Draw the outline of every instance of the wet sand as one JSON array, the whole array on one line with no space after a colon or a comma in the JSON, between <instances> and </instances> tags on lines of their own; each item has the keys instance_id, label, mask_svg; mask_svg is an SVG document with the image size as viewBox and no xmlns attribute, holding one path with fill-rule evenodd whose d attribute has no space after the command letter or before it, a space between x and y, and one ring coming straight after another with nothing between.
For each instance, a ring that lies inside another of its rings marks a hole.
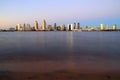
<instances>
[{"instance_id":1,"label":"wet sand","mask_svg":"<svg viewBox=\"0 0 120 80\"><path fill-rule=\"evenodd\" d=\"M120 72L94 72L96 73L92 72L87 72L89 73L85 72L86 73L79 72L78 74L78 72L61 70L62 71L56 71L44 73L34 72L0 72L0 80L120 80Z\"/></svg>"},{"instance_id":2,"label":"wet sand","mask_svg":"<svg viewBox=\"0 0 120 80\"><path fill-rule=\"evenodd\" d=\"M111 62L111 63L106 64L105 61L97 63L93 61L92 62L86 61L78 61L70 60L70 59L66 61L58 60L40 60L41 61L37 60L17 61L13 60L9 61L7 61L0 63L0 80L120 80L120 72L117 68L117 64Z\"/></svg>"}]
</instances>

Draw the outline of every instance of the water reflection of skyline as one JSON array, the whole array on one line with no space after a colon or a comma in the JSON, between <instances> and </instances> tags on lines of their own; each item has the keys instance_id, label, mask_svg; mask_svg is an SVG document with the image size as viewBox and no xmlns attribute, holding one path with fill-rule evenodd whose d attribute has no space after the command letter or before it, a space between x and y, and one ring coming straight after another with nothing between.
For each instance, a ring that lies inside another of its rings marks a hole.
<instances>
[{"instance_id":1,"label":"water reflection of skyline","mask_svg":"<svg viewBox=\"0 0 120 80\"><path fill-rule=\"evenodd\" d=\"M76 58L72 55L74 55L74 36L73 38L74 32L68 32L67 34L67 38L68 44L67 45L69 49L69 54L67 60L68 70L74 70L76 66L76 62L74 58Z\"/></svg>"},{"instance_id":2,"label":"water reflection of skyline","mask_svg":"<svg viewBox=\"0 0 120 80\"><path fill-rule=\"evenodd\" d=\"M1 36L1 49L0 49L2 53L8 53L7 50L11 51L9 52L11 53L24 52L29 54L29 52L31 53L35 51L38 53L41 53L41 49L42 50L49 54L50 53L57 53L58 51L58 54L65 54L69 53L69 55L75 54L78 53L87 53L89 51L96 53L101 52L101 54L104 53L118 53L119 55L119 35L115 34L117 33L113 33L113 32L108 34L107 32L105 33L88 33L68 32L35 32L26 32L18 33L20 32L16 32L14 33L10 33L6 35L2 33ZM47 51L48 50L50 51Z\"/></svg>"},{"instance_id":3,"label":"water reflection of skyline","mask_svg":"<svg viewBox=\"0 0 120 80\"><path fill-rule=\"evenodd\" d=\"M68 35L68 40L67 38L68 42L68 46L72 51L73 47L73 43L74 41L73 36L73 32L69 32Z\"/></svg>"}]
</instances>

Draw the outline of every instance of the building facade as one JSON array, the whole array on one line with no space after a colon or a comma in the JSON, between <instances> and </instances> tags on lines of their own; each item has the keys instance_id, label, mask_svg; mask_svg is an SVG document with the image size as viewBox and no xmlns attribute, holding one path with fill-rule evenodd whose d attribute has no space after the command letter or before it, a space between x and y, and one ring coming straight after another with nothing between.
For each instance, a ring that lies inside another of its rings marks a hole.
<instances>
[{"instance_id":1,"label":"building facade","mask_svg":"<svg viewBox=\"0 0 120 80\"><path fill-rule=\"evenodd\" d=\"M40 28L38 28L38 23L39 22L35 21L34 26L35 31L36 31Z\"/></svg>"},{"instance_id":2,"label":"building facade","mask_svg":"<svg viewBox=\"0 0 120 80\"><path fill-rule=\"evenodd\" d=\"M102 24L100 24L100 30L104 30L104 25Z\"/></svg>"},{"instance_id":3,"label":"building facade","mask_svg":"<svg viewBox=\"0 0 120 80\"><path fill-rule=\"evenodd\" d=\"M42 27L41 25L42 29L41 27L42 30L46 30L46 21L44 19L42 22Z\"/></svg>"}]
</instances>

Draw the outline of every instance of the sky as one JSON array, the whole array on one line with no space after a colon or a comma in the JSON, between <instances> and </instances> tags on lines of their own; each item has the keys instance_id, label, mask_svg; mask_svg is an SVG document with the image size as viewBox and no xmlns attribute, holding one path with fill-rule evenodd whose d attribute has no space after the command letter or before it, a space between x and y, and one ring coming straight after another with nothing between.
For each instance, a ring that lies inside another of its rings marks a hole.
<instances>
[{"instance_id":1,"label":"sky","mask_svg":"<svg viewBox=\"0 0 120 80\"><path fill-rule=\"evenodd\" d=\"M74 23L75 22L80 22L82 27L87 25L90 26L99 26L102 22L102 24L111 26L115 24L117 24L117 27L120 28L120 0L0 0L0 29L4 29L17 26L15 25L18 24L24 24L24 23L33 25L35 20L36 20L39 22L39 26L44 18L45 19L47 23L47 25L51 24L52 25L55 23L57 23L57 25L65 24L65 25Z\"/></svg>"}]
</instances>

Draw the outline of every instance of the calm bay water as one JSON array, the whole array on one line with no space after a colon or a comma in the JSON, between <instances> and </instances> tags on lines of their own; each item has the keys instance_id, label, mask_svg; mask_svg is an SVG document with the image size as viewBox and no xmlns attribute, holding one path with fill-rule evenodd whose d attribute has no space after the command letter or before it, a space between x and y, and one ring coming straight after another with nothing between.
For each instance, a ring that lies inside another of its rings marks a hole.
<instances>
[{"instance_id":1,"label":"calm bay water","mask_svg":"<svg viewBox=\"0 0 120 80\"><path fill-rule=\"evenodd\" d=\"M0 55L14 54L18 55L25 54L38 54L53 55L51 54L58 55L70 55L68 54L77 55L112 55L120 55L120 33L118 32L5 32L1 32L0 35Z\"/></svg>"},{"instance_id":2,"label":"calm bay water","mask_svg":"<svg viewBox=\"0 0 120 80\"><path fill-rule=\"evenodd\" d=\"M67 61L72 61L72 63L76 63L75 64L80 66L79 63L82 63L83 65L86 63L88 64L93 63L101 63L99 64L104 66L100 68L102 68L105 66L109 67L110 66L115 69L119 69L120 71L120 33L118 32L0 32L0 62L7 60L13 60L17 59L22 60L33 59L33 58L37 60L53 60L53 61L57 60L62 61L62 60Z\"/></svg>"}]
</instances>

